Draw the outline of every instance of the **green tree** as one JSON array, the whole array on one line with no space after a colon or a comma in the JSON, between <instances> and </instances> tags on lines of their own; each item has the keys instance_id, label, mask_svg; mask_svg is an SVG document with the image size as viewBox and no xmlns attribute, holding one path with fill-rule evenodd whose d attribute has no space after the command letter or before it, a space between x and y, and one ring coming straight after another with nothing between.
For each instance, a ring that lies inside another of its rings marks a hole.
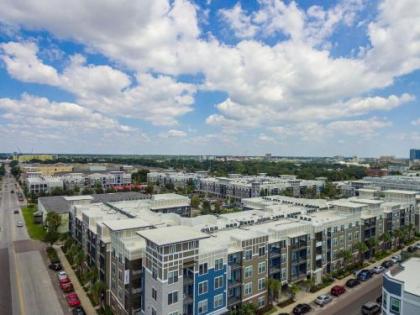
<instances>
[{"instance_id":1,"label":"green tree","mask_svg":"<svg viewBox=\"0 0 420 315\"><path fill-rule=\"evenodd\" d=\"M201 214L207 214L211 213L211 205L209 201L208 200L204 200L202 203L202 207Z\"/></svg>"},{"instance_id":2,"label":"green tree","mask_svg":"<svg viewBox=\"0 0 420 315\"><path fill-rule=\"evenodd\" d=\"M150 171L147 169L141 169L131 175L133 185L134 184L138 184L147 182L147 175Z\"/></svg>"},{"instance_id":3,"label":"green tree","mask_svg":"<svg viewBox=\"0 0 420 315\"><path fill-rule=\"evenodd\" d=\"M60 234L55 230L48 230L46 234L45 233L44 241L49 243L51 247L54 243L57 242L60 236Z\"/></svg>"},{"instance_id":4,"label":"green tree","mask_svg":"<svg viewBox=\"0 0 420 315\"><path fill-rule=\"evenodd\" d=\"M271 303L279 298L279 292L281 288L281 282L278 280L273 278L269 278L267 287L268 289L268 295L270 303Z\"/></svg>"},{"instance_id":5,"label":"green tree","mask_svg":"<svg viewBox=\"0 0 420 315\"><path fill-rule=\"evenodd\" d=\"M191 199L191 207L194 208L198 208L201 202L201 200L199 196L197 195L193 195Z\"/></svg>"},{"instance_id":6,"label":"green tree","mask_svg":"<svg viewBox=\"0 0 420 315\"><path fill-rule=\"evenodd\" d=\"M48 212L46 219L46 224L48 232L49 231L57 231L59 226L61 225L61 217L58 213L54 212Z\"/></svg>"},{"instance_id":7,"label":"green tree","mask_svg":"<svg viewBox=\"0 0 420 315\"><path fill-rule=\"evenodd\" d=\"M358 242L355 246L355 247L357 250L358 251L359 263L362 264L364 259L364 255L369 249L366 244L365 242Z\"/></svg>"},{"instance_id":8,"label":"green tree","mask_svg":"<svg viewBox=\"0 0 420 315\"><path fill-rule=\"evenodd\" d=\"M154 188L153 184L148 184L145 189L145 193L148 194L153 194L154 192Z\"/></svg>"},{"instance_id":9,"label":"green tree","mask_svg":"<svg viewBox=\"0 0 420 315\"><path fill-rule=\"evenodd\" d=\"M257 307L255 304L249 303L242 303L239 308L236 309L229 312L230 315L255 315L257 311Z\"/></svg>"},{"instance_id":10,"label":"green tree","mask_svg":"<svg viewBox=\"0 0 420 315\"><path fill-rule=\"evenodd\" d=\"M345 268L352 262L353 256L351 251L349 250L342 250L338 252L337 257L343 260L343 264Z\"/></svg>"}]
</instances>

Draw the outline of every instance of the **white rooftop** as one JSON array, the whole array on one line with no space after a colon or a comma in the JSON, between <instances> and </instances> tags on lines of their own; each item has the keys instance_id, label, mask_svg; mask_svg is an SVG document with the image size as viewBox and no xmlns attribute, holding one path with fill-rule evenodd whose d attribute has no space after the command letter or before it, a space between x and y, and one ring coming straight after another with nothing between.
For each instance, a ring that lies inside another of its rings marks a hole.
<instances>
[{"instance_id":1,"label":"white rooftop","mask_svg":"<svg viewBox=\"0 0 420 315\"><path fill-rule=\"evenodd\" d=\"M156 229L152 229L136 232L141 236L146 239L160 246L192 240L196 240L206 238L210 236L206 234L198 231L192 228L184 226L172 226L168 227L164 227Z\"/></svg>"},{"instance_id":2,"label":"white rooftop","mask_svg":"<svg viewBox=\"0 0 420 315\"><path fill-rule=\"evenodd\" d=\"M415 196L417 193L418 192L406 190L385 190L384 193L385 193L402 194Z\"/></svg>"},{"instance_id":3,"label":"white rooftop","mask_svg":"<svg viewBox=\"0 0 420 315\"><path fill-rule=\"evenodd\" d=\"M418 276L420 268L420 258L416 257L413 257L402 263L402 270L392 275L390 271L387 272L387 276L388 276L399 281L404 282L404 289L405 291L415 295L420 296L420 277Z\"/></svg>"},{"instance_id":4,"label":"white rooftop","mask_svg":"<svg viewBox=\"0 0 420 315\"><path fill-rule=\"evenodd\" d=\"M102 223L105 225L111 230L113 231L117 231L130 229L139 228L143 228L151 226L152 225L148 222L142 219L136 218L126 218L128 219L110 220L106 220Z\"/></svg>"}]
</instances>

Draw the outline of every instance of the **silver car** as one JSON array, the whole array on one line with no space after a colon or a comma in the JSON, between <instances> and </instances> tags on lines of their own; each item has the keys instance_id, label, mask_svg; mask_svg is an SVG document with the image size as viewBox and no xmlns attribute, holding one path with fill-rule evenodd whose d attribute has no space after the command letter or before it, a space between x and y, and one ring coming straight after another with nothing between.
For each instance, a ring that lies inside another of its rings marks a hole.
<instances>
[{"instance_id":1,"label":"silver car","mask_svg":"<svg viewBox=\"0 0 420 315\"><path fill-rule=\"evenodd\" d=\"M332 301L332 297L328 294L324 294L317 297L314 302L318 305L323 306L331 302Z\"/></svg>"},{"instance_id":2,"label":"silver car","mask_svg":"<svg viewBox=\"0 0 420 315\"><path fill-rule=\"evenodd\" d=\"M24 226L22 221L18 221L16 225L18 227L23 227Z\"/></svg>"}]
</instances>

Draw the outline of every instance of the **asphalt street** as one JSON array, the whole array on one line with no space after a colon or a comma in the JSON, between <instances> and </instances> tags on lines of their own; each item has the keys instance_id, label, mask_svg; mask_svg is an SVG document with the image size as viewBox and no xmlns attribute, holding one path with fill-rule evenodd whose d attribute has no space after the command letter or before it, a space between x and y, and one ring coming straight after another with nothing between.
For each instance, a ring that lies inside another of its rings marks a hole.
<instances>
[{"instance_id":1,"label":"asphalt street","mask_svg":"<svg viewBox=\"0 0 420 315\"><path fill-rule=\"evenodd\" d=\"M382 283L383 275L375 275L374 278L367 281L356 287L351 289L347 289L347 292L341 296L337 298L333 298L333 301L327 305L323 307L318 306L313 303L311 306L313 307L314 311L308 314L331 315L360 315L362 305L370 301L375 302L377 298L381 295Z\"/></svg>"},{"instance_id":2,"label":"asphalt street","mask_svg":"<svg viewBox=\"0 0 420 315\"><path fill-rule=\"evenodd\" d=\"M59 302L57 294L49 277L47 267L41 256L38 246L32 246L32 242L27 233L26 227L16 227L18 220L24 223L16 193L10 193L16 190L16 182L13 178L6 175L3 179L0 206L0 268L1 272L0 285L0 314L3 315L59 315L64 314L62 307ZM14 210L19 210L19 214L14 214Z\"/></svg>"}]
</instances>

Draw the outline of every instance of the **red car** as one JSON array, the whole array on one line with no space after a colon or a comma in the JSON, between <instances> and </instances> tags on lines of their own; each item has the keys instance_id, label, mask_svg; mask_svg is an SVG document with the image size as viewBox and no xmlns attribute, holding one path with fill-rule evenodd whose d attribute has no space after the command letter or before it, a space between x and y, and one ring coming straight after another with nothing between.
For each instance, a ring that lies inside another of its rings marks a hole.
<instances>
[{"instance_id":1,"label":"red car","mask_svg":"<svg viewBox=\"0 0 420 315\"><path fill-rule=\"evenodd\" d=\"M331 288L331 295L335 296L339 296L346 292L346 290L343 286L337 285L335 285L335 286Z\"/></svg>"},{"instance_id":2,"label":"red car","mask_svg":"<svg viewBox=\"0 0 420 315\"><path fill-rule=\"evenodd\" d=\"M60 283L60 286L63 291L64 292L66 293L74 291L73 290L73 286L71 282L66 282L68 283Z\"/></svg>"},{"instance_id":3,"label":"red car","mask_svg":"<svg viewBox=\"0 0 420 315\"><path fill-rule=\"evenodd\" d=\"M65 283L69 283L70 281L71 280L67 277L62 277L64 278L60 278L59 281L60 285Z\"/></svg>"},{"instance_id":4,"label":"red car","mask_svg":"<svg viewBox=\"0 0 420 315\"><path fill-rule=\"evenodd\" d=\"M76 293L71 293L66 296L66 298L67 302L70 307L75 307L80 306L80 301Z\"/></svg>"}]
</instances>

